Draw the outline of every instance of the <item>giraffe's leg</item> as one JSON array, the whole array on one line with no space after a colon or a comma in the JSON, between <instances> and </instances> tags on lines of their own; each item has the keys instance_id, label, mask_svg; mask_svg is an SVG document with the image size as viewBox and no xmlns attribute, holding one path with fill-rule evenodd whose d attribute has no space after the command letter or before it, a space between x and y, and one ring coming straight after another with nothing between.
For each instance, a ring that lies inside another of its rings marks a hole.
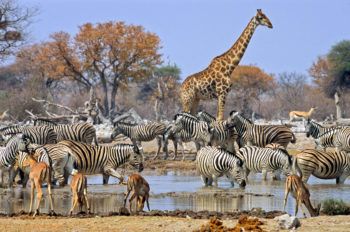
<instances>
[{"instance_id":1,"label":"giraffe's leg","mask_svg":"<svg viewBox=\"0 0 350 232\"><path fill-rule=\"evenodd\" d=\"M217 121L223 121L224 119L224 113L226 98L226 94L223 93L218 96L218 102L217 117Z\"/></svg>"}]
</instances>

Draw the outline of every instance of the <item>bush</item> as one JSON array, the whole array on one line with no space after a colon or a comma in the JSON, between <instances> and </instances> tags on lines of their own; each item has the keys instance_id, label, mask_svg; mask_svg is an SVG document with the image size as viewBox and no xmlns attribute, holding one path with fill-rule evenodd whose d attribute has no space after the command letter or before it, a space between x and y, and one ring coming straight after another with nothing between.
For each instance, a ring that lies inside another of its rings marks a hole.
<instances>
[{"instance_id":1,"label":"bush","mask_svg":"<svg viewBox=\"0 0 350 232\"><path fill-rule=\"evenodd\" d=\"M322 206L323 204L322 211L322 212L328 215L346 215L350 214L350 208L345 202L341 200L332 199L328 199L324 201L323 200Z\"/></svg>"}]
</instances>

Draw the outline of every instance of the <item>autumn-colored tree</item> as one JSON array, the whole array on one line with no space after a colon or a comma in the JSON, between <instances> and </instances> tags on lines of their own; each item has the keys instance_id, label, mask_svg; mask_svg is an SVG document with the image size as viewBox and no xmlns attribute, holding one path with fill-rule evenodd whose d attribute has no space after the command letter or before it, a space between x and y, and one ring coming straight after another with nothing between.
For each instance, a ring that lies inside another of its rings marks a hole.
<instances>
[{"instance_id":1,"label":"autumn-colored tree","mask_svg":"<svg viewBox=\"0 0 350 232\"><path fill-rule=\"evenodd\" d=\"M236 107L240 108L243 113L250 116L252 112L252 104L257 101L259 105L261 96L271 90L275 87L275 82L273 76L266 73L258 67L249 65L250 66L238 66L233 73L231 78L232 82L233 101L235 102Z\"/></svg>"},{"instance_id":2,"label":"autumn-colored tree","mask_svg":"<svg viewBox=\"0 0 350 232\"><path fill-rule=\"evenodd\" d=\"M310 75L314 78L315 83L320 87L329 98L333 98L334 96L337 112L337 119L342 119L342 114L341 105L345 105L342 101L342 97L350 88L350 40L345 40L338 43L333 46L328 54L324 57L320 57L313 64L309 70Z\"/></svg>"},{"instance_id":3,"label":"autumn-colored tree","mask_svg":"<svg viewBox=\"0 0 350 232\"><path fill-rule=\"evenodd\" d=\"M25 40L27 32L26 31L30 23L30 21L37 12L35 8L24 7L19 5L15 0L0 0L0 60L2 61L10 55L14 54L17 50L17 48L21 46Z\"/></svg>"},{"instance_id":4,"label":"autumn-colored tree","mask_svg":"<svg viewBox=\"0 0 350 232\"><path fill-rule=\"evenodd\" d=\"M123 22L108 22L94 25L89 22L81 26L79 32L72 38L67 32L58 32L51 35L51 40L42 44L38 44L22 50L19 54L17 60L19 62L31 62L29 65L42 73L46 80L47 85L57 81L72 80L84 87L87 91L93 86L101 86L103 94L102 104L103 106L103 115L108 116L115 108L116 104L115 100L119 88L127 88L129 82L138 81L150 76L155 66L161 63L159 51L160 47L160 40L158 36L153 33L145 31L143 27L132 25L127 25Z\"/></svg>"}]
</instances>

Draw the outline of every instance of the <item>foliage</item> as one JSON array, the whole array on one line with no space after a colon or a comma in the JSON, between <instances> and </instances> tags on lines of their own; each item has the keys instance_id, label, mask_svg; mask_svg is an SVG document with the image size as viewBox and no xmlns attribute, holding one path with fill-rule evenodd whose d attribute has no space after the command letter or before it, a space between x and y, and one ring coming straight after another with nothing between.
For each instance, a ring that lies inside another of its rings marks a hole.
<instances>
[{"instance_id":1,"label":"foliage","mask_svg":"<svg viewBox=\"0 0 350 232\"><path fill-rule=\"evenodd\" d=\"M16 52L18 47L22 45L26 38L26 30L30 23L31 18L36 14L36 9L32 8L24 7L20 6L15 0L0 0L0 60L3 60Z\"/></svg>"},{"instance_id":2,"label":"foliage","mask_svg":"<svg viewBox=\"0 0 350 232\"><path fill-rule=\"evenodd\" d=\"M264 94L272 90L276 85L273 76L266 73L258 67L254 66L238 66L234 71L231 78L232 88L234 101L236 101L236 107L238 104L241 109L243 114L247 114L250 116L252 112L252 104L256 101L260 102L260 97Z\"/></svg>"},{"instance_id":3,"label":"foliage","mask_svg":"<svg viewBox=\"0 0 350 232\"><path fill-rule=\"evenodd\" d=\"M328 215L346 215L350 214L350 208L346 203L341 200L335 199L327 199L322 202L322 212Z\"/></svg>"},{"instance_id":4,"label":"foliage","mask_svg":"<svg viewBox=\"0 0 350 232\"><path fill-rule=\"evenodd\" d=\"M47 83L51 83L57 81L72 80L81 85L87 90L92 86L98 85L101 86L104 94L103 98L104 114L107 115L115 108L115 99L119 88L127 88L129 82L139 81L145 78L149 77L155 66L160 63L159 45L160 41L158 36L152 33L145 31L142 26L127 25L123 22L108 22L94 25L90 23L83 24L77 34L73 39L67 32L58 32L51 35L51 41L34 45L22 50L17 57L17 62L25 62L40 72Z\"/></svg>"}]
</instances>

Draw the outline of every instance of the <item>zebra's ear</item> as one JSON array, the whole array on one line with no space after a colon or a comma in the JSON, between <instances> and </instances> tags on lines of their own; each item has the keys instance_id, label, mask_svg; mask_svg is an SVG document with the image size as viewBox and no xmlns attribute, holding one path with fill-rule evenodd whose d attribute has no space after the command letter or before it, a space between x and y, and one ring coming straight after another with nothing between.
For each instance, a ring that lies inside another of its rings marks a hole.
<instances>
[{"instance_id":1,"label":"zebra's ear","mask_svg":"<svg viewBox=\"0 0 350 232\"><path fill-rule=\"evenodd\" d=\"M232 110L229 115L232 117L238 114L240 112L233 110Z\"/></svg>"}]
</instances>

